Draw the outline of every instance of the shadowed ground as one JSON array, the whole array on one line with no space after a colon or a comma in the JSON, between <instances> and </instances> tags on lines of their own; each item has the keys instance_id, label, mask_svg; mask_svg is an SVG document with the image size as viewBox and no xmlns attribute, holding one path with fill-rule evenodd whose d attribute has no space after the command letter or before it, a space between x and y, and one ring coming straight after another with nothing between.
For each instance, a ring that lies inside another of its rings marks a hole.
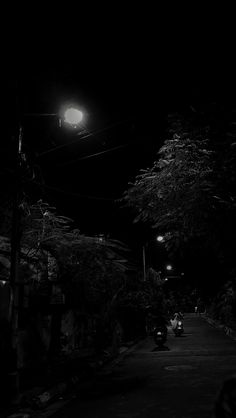
<instances>
[{"instance_id":1,"label":"shadowed ground","mask_svg":"<svg viewBox=\"0 0 236 418\"><path fill-rule=\"evenodd\" d=\"M236 372L236 344L220 330L211 327L203 318L192 315L186 315L184 322L185 332L182 337L175 337L170 328L165 350L157 350L152 339L148 338L137 345L134 351L128 355L111 370L109 364L96 379L78 392L75 399L53 414L55 418L73 418L78 416L82 418L120 418L125 417L160 418L209 418L213 416L213 409L215 400L224 380ZM49 412L45 411L38 416L48 416Z\"/></svg>"}]
</instances>

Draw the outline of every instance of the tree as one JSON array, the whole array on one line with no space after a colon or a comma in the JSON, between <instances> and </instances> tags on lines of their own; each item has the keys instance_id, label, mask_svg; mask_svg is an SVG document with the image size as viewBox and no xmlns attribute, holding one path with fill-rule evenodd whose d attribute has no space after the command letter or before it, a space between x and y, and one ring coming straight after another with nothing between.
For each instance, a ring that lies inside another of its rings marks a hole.
<instances>
[{"instance_id":1,"label":"tree","mask_svg":"<svg viewBox=\"0 0 236 418\"><path fill-rule=\"evenodd\" d=\"M166 140L158 153L159 159L153 163L153 167L144 170L137 176L135 181L125 193L124 198L125 204L133 208L136 214L135 222L141 221L149 223L153 229L154 228L166 234L166 239L169 249L171 246L178 247L180 243L188 241L193 237L202 237L209 229L213 203L214 185L212 177L213 171L213 152L208 149L208 139L191 139L185 136L174 135L172 139Z\"/></svg>"},{"instance_id":2,"label":"tree","mask_svg":"<svg viewBox=\"0 0 236 418\"><path fill-rule=\"evenodd\" d=\"M205 113L198 115L198 121L192 119L186 120L175 115L171 117L169 132L173 137L166 140L158 153L158 158L151 167L140 171L134 182L130 184L122 199L124 204L132 209L134 214L134 222L144 222L165 236L165 246L172 257L188 260L188 264L192 274L198 281L200 277L204 286L208 285L208 292L217 291L221 281L226 281L235 264L234 255L236 247L234 238L236 230L235 213L235 185L236 181L235 170L236 154L234 124L233 119L224 117L224 124L219 116L215 119L213 110L210 116ZM213 124L212 119L223 123Z\"/></svg>"},{"instance_id":3,"label":"tree","mask_svg":"<svg viewBox=\"0 0 236 418\"><path fill-rule=\"evenodd\" d=\"M54 279L61 287L66 297L66 305L74 310L78 310L86 315L97 315L101 317L103 321L110 321L117 297L123 287L126 280L126 272L130 267L127 261L128 248L122 243L116 240L107 239L99 237L89 237L81 234L79 230L73 228L73 220L56 214L56 210L40 200L36 204L25 207L25 214L22 241L30 249L31 255L36 253L41 255L41 257L46 257L44 265L48 266L48 254L51 254L57 262L57 271ZM45 274L41 275L39 284L48 283L48 270Z\"/></svg>"},{"instance_id":4,"label":"tree","mask_svg":"<svg viewBox=\"0 0 236 418\"><path fill-rule=\"evenodd\" d=\"M86 315L96 315L109 322L115 310L117 297L123 288L126 281L126 271L132 268L127 261L128 249L124 244L116 240L85 236L80 231L73 227L73 219L58 215L56 209L40 199L37 203L30 204L26 201L22 201L21 232L21 252L20 275L23 276L24 283L30 285L31 303L32 309L40 311L45 309L53 314L53 327L52 332L54 336L52 343L53 347L50 351L55 352L59 343L59 333L62 310L50 308L50 300L53 286L60 287L65 296L66 308L82 312ZM10 255L9 239L8 242L8 251Z\"/></svg>"}]
</instances>

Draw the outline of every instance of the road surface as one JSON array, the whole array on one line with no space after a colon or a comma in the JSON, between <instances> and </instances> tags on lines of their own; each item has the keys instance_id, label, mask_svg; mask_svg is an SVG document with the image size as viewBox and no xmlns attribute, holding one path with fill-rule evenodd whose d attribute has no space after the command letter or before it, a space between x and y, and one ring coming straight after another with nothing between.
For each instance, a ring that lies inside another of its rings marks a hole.
<instances>
[{"instance_id":1,"label":"road surface","mask_svg":"<svg viewBox=\"0 0 236 418\"><path fill-rule=\"evenodd\" d=\"M116 365L111 373L108 366L97 379L84 390L77 394L77 397L53 414L54 418L157 418L208 418L213 417L213 405L224 380L236 372L236 342L232 340L221 331L212 327L201 316L187 315L184 320L185 334L181 337L175 337L170 328L168 332L168 339L166 345L166 349L161 351L157 349L151 337L139 343L134 350Z\"/></svg>"}]
</instances>

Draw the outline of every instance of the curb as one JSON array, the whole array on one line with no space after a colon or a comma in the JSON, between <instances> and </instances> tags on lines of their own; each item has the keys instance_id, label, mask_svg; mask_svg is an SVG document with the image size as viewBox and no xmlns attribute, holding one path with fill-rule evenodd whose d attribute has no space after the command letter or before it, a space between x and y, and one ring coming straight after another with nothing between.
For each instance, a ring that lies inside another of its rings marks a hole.
<instances>
[{"instance_id":1,"label":"curb","mask_svg":"<svg viewBox=\"0 0 236 418\"><path fill-rule=\"evenodd\" d=\"M117 357L112 360L111 358L104 366L106 366L106 365L111 368L114 367L133 351L138 345L142 343L142 341L147 337L145 337L134 341L133 344L131 344L128 346L123 347L122 352L121 350Z\"/></svg>"}]
</instances>

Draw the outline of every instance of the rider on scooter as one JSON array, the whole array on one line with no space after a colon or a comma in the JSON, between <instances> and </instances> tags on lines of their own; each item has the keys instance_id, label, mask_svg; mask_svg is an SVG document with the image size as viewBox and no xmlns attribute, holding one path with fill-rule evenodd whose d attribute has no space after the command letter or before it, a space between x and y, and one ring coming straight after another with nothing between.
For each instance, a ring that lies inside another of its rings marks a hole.
<instances>
[{"instance_id":1,"label":"rider on scooter","mask_svg":"<svg viewBox=\"0 0 236 418\"><path fill-rule=\"evenodd\" d=\"M153 317L153 322L154 328L161 328L163 331L165 335L167 335L168 325L169 321L168 320L164 315L162 312L157 312Z\"/></svg>"}]
</instances>

